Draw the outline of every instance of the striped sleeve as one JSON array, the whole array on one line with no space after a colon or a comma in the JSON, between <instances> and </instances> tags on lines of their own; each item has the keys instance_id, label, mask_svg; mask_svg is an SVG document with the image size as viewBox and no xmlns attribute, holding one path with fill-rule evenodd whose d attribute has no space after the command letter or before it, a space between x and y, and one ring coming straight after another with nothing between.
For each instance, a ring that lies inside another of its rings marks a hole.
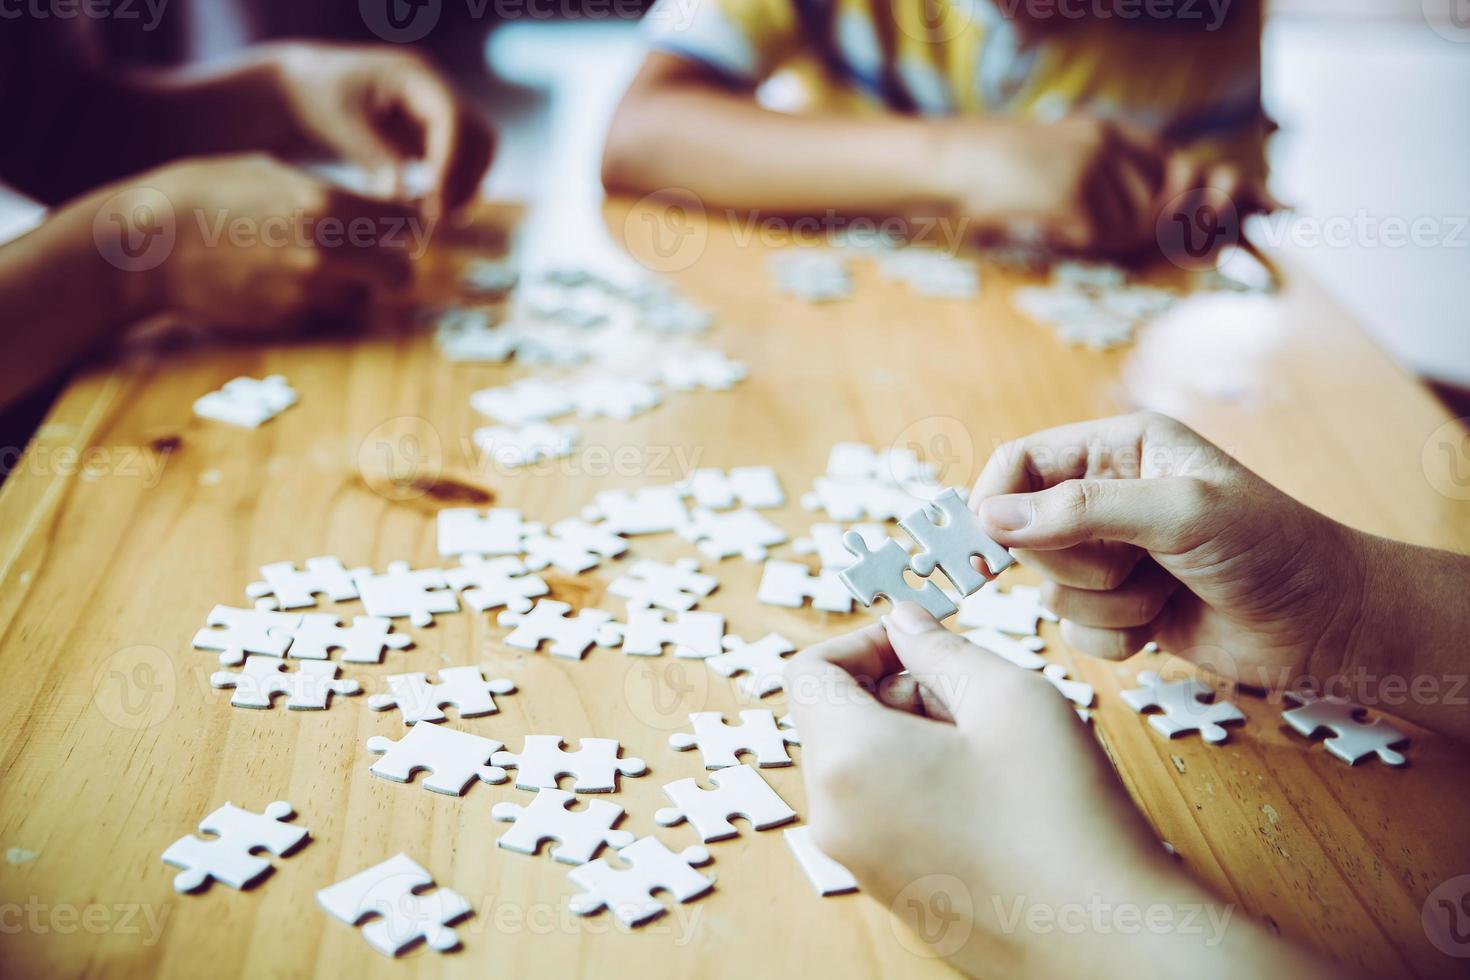
<instances>
[{"instance_id":1,"label":"striped sleeve","mask_svg":"<svg viewBox=\"0 0 1470 980\"><path fill-rule=\"evenodd\" d=\"M658 0L645 16L643 27L649 47L698 63L729 81L743 87L754 86L765 80L792 54L799 42L799 28L792 3L804 0Z\"/></svg>"}]
</instances>

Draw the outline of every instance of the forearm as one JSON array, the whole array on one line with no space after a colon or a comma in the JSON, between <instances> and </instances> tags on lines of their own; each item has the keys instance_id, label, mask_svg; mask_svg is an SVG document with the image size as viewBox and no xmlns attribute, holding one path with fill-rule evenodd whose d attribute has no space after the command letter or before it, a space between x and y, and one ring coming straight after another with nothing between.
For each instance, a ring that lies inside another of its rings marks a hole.
<instances>
[{"instance_id":1,"label":"forearm","mask_svg":"<svg viewBox=\"0 0 1470 980\"><path fill-rule=\"evenodd\" d=\"M0 406L6 406L50 380L149 311L147 272L124 272L106 260L93 238L93 220L109 195L104 190L62 209L36 230L0 248L0 308L5 311L0 332L10 356L0 360Z\"/></svg>"},{"instance_id":2,"label":"forearm","mask_svg":"<svg viewBox=\"0 0 1470 980\"><path fill-rule=\"evenodd\" d=\"M1470 656L1466 649L1470 639L1470 556L1407 544L1364 534L1358 542L1365 584L1361 613L1344 656L1344 696L1470 743Z\"/></svg>"},{"instance_id":3,"label":"forearm","mask_svg":"<svg viewBox=\"0 0 1470 980\"><path fill-rule=\"evenodd\" d=\"M936 213L945 206L934 176L934 124L902 116L852 117L792 116L762 108L747 95L699 84L636 85L613 120L603 162L603 180L610 191L641 194L662 191L688 191L708 206L762 209L775 212Z\"/></svg>"}]
</instances>

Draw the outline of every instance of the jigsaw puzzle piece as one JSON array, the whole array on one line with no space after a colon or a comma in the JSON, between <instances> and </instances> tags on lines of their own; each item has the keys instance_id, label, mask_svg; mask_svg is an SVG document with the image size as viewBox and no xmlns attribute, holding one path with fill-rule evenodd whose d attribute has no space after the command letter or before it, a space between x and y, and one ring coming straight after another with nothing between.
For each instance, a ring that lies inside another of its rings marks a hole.
<instances>
[{"instance_id":1,"label":"jigsaw puzzle piece","mask_svg":"<svg viewBox=\"0 0 1470 980\"><path fill-rule=\"evenodd\" d=\"M382 736L372 736L367 743L368 752L383 756L369 769L373 775L396 782L409 783L415 771L426 770L430 775L422 784L426 790L460 797L475 778L494 784L505 782L509 778L500 766L487 764L505 746L501 742L426 722L417 722L401 739L395 740Z\"/></svg>"},{"instance_id":2,"label":"jigsaw puzzle piece","mask_svg":"<svg viewBox=\"0 0 1470 980\"><path fill-rule=\"evenodd\" d=\"M621 490L602 491L596 494L595 503L584 509L582 516L587 520L601 520L608 531L629 536L674 532L688 522L688 513L679 490L672 486L642 487L632 492Z\"/></svg>"},{"instance_id":3,"label":"jigsaw puzzle piece","mask_svg":"<svg viewBox=\"0 0 1470 980\"><path fill-rule=\"evenodd\" d=\"M518 613L532 609L533 599L547 594L550 590L545 581L535 574L528 574L525 564L516 557L503 557L485 560L473 555L465 555L460 566L445 570L445 579L451 588L460 591L463 599L470 607L480 612L502 607Z\"/></svg>"},{"instance_id":4,"label":"jigsaw puzzle piece","mask_svg":"<svg viewBox=\"0 0 1470 980\"><path fill-rule=\"evenodd\" d=\"M625 927L633 927L663 914L667 909L651 895L658 890L667 891L676 902L686 902L705 894L714 886L714 879L693 870L711 860L708 850L700 846L691 846L676 854L654 837L644 837L618 850L618 857L631 866L626 870L613 868L603 857L568 871L568 880L583 891L571 899L570 910L579 915L591 915L605 908Z\"/></svg>"},{"instance_id":5,"label":"jigsaw puzzle piece","mask_svg":"<svg viewBox=\"0 0 1470 980\"><path fill-rule=\"evenodd\" d=\"M852 613L854 600L836 571L823 571L813 577L803 564L774 559L765 561L756 599L761 603L791 608L801 608L806 599L810 598L814 609L837 613Z\"/></svg>"},{"instance_id":6,"label":"jigsaw puzzle piece","mask_svg":"<svg viewBox=\"0 0 1470 980\"><path fill-rule=\"evenodd\" d=\"M338 667L335 663L307 659L299 663L294 671L288 672L283 658L254 655L247 658L241 671L217 671L209 677L213 688L235 688L230 704L235 707L269 709L276 694L287 694L286 707L293 710L326 710L332 694L353 695L362 690L356 680L337 679Z\"/></svg>"},{"instance_id":7,"label":"jigsaw puzzle piece","mask_svg":"<svg viewBox=\"0 0 1470 980\"><path fill-rule=\"evenodd\" d=\"M520 554L523 550L523 541L526 537L541 533L543 529L541 524L524 522L519 511L512 508L492 508L482 514L473 508L448 508L439 511L436 517L437 545L440 556L476 555L482 557Z\"/></svg>"},{"instance_id":8,"label":"jigsaw puzzle piece","mask_svg":"<svg viewBox=\"0 0 1470 980\"><path fill-rule=\"evenodd\" d=\"M429 895L422 891L435 883L433 877L405 854L401 854L317 892L317 901L329 914L350 926L357 926L365 917L375 917L362 928L362 934L372 947L390 958L421 939L431 948L441 952L455 949L459 944L458 936L450 926L471 913L471 904L462 896L448 888L439 888Z\"/></svg>"},{"instance_id":9,"label":"jigsaw puzzle piece","mask_svg":"<svg viewBox=\"0 0 1470 980\"><path fill-rule=\"evenodd\" d=\"M368 568L346 569L336 556L321 556L306 559L305 570L299 570L290 562L278 562L265 565L260 568L262 580L249 585L246 590L247 596L256 600L259 608L290 609L316 605L318 593L334 601L344 601L358 598L358 590L353 575L368 572Z\"/></svg>"},{"instance_id":10,"label":"jigsaw puzzle piece","mask_svg":"<svg viewBox=\"0 0 1470 980\"><path fill-rule=\"evenodd\" d=\"M678 752L698 747L707 771L738 766L740 753L751 753L761 768L790 766L792 762L785 746L800 744L798 735L787 718L777 719L771 710L751 709L740 711L741 724L727 725L721 713L716 711L696 712L689 715L694 732L677 732L669 736L669 745Z\"/></svg>"},{"instance_id":11,"label":"jigsaw puzzle piece","mask_svg":"<svg viewBox=\"0 0 1470 980\"><path fill-rule=\"evenodd\" d=\"M1409 742L1409 736L1382 718L1366 721L1367 709L1344 698L1333 696L1315 698L1289 691L1286 696L1300 706L1283 713L1282 718L1299 734L1309 739L1324 729L1331 733L1324 741L1324 745L1331 754L1351 766L1370 756L1375 756L1386 765L1400 767L1407 764L1405 756L1393 747Z\"/></svg>"},{"instance_id":12,"label":"jigsaw puzzle piece","mask_svg":"<svg viewBox=\"0 0 1470 980\"><path fill-rule=\"evenodd\" d=\"M1213 690L1195 677L1165 683L1156 672L1148 671L1138 675L1139 688L1121 692L1121 697L1135 712L1143 713L1153 708L1158 711L1148 717L1151 727L1168 738L1197 730L1203 739L1210 744L1217 744L1226 740L1228 732L1222 725L1244 722L1245 717L1233 703L1215 699Z\"/></svg>"},{"instance_id":13,"label":"jigsaw puzzle piece","mask_svg":"<svg viewBox=\"0 0 1470 980\"><path fill-rule=\"evenodd\" d=\"M821 897L858 891L858 883L850 871L821 851L813 838L811 826L801 826L784 830L783 835L797 862Z\"/></svg>"},{"instance_id":14,"label":"jigsaw puzzle piece","mask_svg":"<svg viewBox=\"0 0 1470 980\"><path fill-rule=\"evenodd\" d=\"M1019 636L1033 636L1037 634L1040 621L1057 622L1057 617L1042 605L1038 588L1021 585L1012 586L1009 591L1002 591L996 582L988 582L973 594L963 598L959 604L959 613L955 623L962 627L987 628Z\"/></svg>"},{"instance_id":15,"label":"jigsaw puzzle piece","mask_svg":"<svg viewBox=\"0 0 1470 980\"><path fill-rule=\"evenodd\" d=\"M1037 654L1046 644L1038 637L1028 637L1017 639L1006 636L994 630L982 628L968 631L961 635L970 642L1024 669L1031 670L1043 670L1049 663Z\"/></svg>"},{"instance_id":16,"label":"jigsaw puzzle piece","mask_svg":"<svg viewBox=\"0 0 1470 980\"><path fill-rule=\"evenodd\" d=\"M551 565L568 574L578 574L598 565L603 558L614 558L624 553L628 547L627 540L604 525L596 525L577 518L567 518L552 526L550 534L531 537L525 541L526 565L535 571Z\"/></svg>"},{"instance_id":17,"label":"jigsaw puzzle piece","mask_svg":"<svg viewBox=\"0 0 1470 980\"><path fill-rule=\"evenodd\" d=\"M737 685L746 696L757 699L783 689L784 657L795 652L796 648L789 640L776 633L771 633L753 643L746 643L740 637L728 636L722 641L727 652L704 660L709 667L721 676L728 677L743 674Z\"/></svg>"},{"instance_id":18,"label":"jigsaw puzzle piece","mask_svg":"<svg viewBox=\"0 0 1470 980\"><path fill-rule=\"evenodd\" d=\"M197 416L242 427L255 428L279 414L297 401L297 395L282 375L272 375L260 380L242 376L225 383L220 390L208 393L194 401L193 410Z\"/></svg>"},{"instance_id":19,"label":"jigsaw puzzle piece","mask_svg":"<svg viewBox=\"0 0 1470 980\"><path fill-rule=\"evenodd\" d=\"M957 490L948 488L934 498L929 506L913 511L899 521L899 525L915 539L923 550L913 556L909 565L921 576L928 576L938 568L962 594L968 596L981 588L988 579L973 567L971 559L977 556L984 561L992 577L1014 564L1014 559L1007 550L988 536Z\"/></svg>"},{"instance_id":20,"label":"jigsaw puzzle piece","mask_svg":"<svg viewBox=\"0 0 1470 980\"><path fill-rule=\"evenodd\" d=\"M300 626L303 618L301 614L252 609L243 609L216 604L208 615L207 628L199 630L192 640L193 648L220 651L220 663L235 665L243 661L245 654L258 654L277 657L284 656L291 643L291 633Z\"/></svg>"},{"instance_id":21,"label":"jigsaw puzzle piece","mask_svg":"<svg viewBox=\"0 0 1470 980\"><path fill-rule=\"evenodd\" d=\"M654 820L665 827L687 821L705 844L738 835L738 830L729 818L737 815L748 820L754 830L765 830L794 820L797 815L770 786L754 767L739 765L714 771L709 778L717 789L705 790L691 777L664 785L664 792L674 805L656 811Z\"/></svg>"},{"instance_id":22,"label":"jigsaw puzzle piece","mask_svg":"<svg viewBox=\"0 0 1470 980\"><path fill-rule=\"evenodd\" d=\"M546 460L568 456L574 451L580 437L580 431L574 426L537 422L519 426L489 426L476 429L472 437L476 446L499 466L512 469L528 466Z\"/></svg>"},{"instance_id":23,"label":"jigsaw puzzle piece","mask_svg":"<svg viewBox=\"0 0 1470 980\"><path fill-rule=\"evenodd\" d=\"M391 620L382 617L364 616L354 617L352 627L341 627L337 616L330 614L304 614L300 626L289 632L290 645L286 653L286 657L307 660L326 660L332 650L342 650L342 661L353 663L381 663L385 649L402 650L412 645L412 639L408 634L393 633Z\"/></svg>"},{"instance_id":24,"label":"jigsaw puzzle piece","mask_svg":"<svg viewBox=\"0 0 1470 980\"><path fill-rule=\"evenodd\" d=\"M608 586L608 593L625 599L629 606L656 606L678 612L692 609L699 599L710 595L719 586L716 576L701 573L698 561L691 559L682 559L672 564L648 560L636 560L625 574L614 579Z\"/></svg>"},{"instance_id":25,"label":"jigsaw puzzle piece","mask_svg":"<svg viewBox=\"0 0 1470 980\"><path fill-rule=\"evenodd\" d=\"M617 739L585 738L580 740L578 752L567 752L562 747L565 743L561 736L530 735L525 737L521 753L501 751L495 753L493 760L494 766L517 769L516 787L520 789L557 789L560 777L569 775L574 777L573 791L579 793L604 793L616 791L618 774L634 778L647 772L647 765L639 758L619 758L620 747Z\"/></svg>"},{"instance_id":26,"label":"jigsaw puzzle piece","mask_svg":"<svg viewBox=\"0 0 1470 980\"><path fill-rule=\"evenodd\" d=\"M367 614L390 619L408 617L415 626L424 627L432 624L434 614L459 612L456 594L450 589L441 569L411 569L407 562L396 561L389 564L384 574L363 573L354 576Z\"/></svg>"},{"instance_id":27,"label":"jigsaw puzzle piece","mask_svg":"<svg viewBox=\"0 0 1470 980\"><path fill-rule=\"evenodd\" d=\"M479 666L462 666L439 669L437 683L430 683L423 672L390 675L386 678L390 693L371 696L368 701L370 709L379 711L397 707L401 712L406 726L420 721L438 722L446 719L442 706L454 705L463 719L495 713L499 710L492 696L512 694L516 689L515 683L505 678L487 680Z\"/></svg>"},{"instance_id":28,"label":"jigsaw puzzle piece","mask_svg":"<svg viewBox=\"0 0 1470 980\"><path fill-rule=\"evenodd\" d=\"M844 540L845 533L849 530L860 534L870 550L881 547L887 536L884 526L874 523L860 523L847 528L835 523L819 523L811 526L808 537L796 539L793 543L794 549L800 554L817 554L822 571L837 572L847 568L856 560L854 555L847 550Z\"/></svg>"},{"instance_id":29,"label":"jigsaw puzzle piece","mask_svg":"<svg viewBox=\"0 0 1470 980\"><path fill-rule=\"evenodd\" d=\"M718 613L690 611L676 613L673 620L665 619L664 613L657 609L630 607L628 611L628 622L624 631L622 649L625 654L637 656L662 656L664 645L673 645L675 657L690 659L702 659L721 654L724 631L724 616Z\"/></svg>"},{"instance_id":30,"label":"jigsaw puzzle piece","mask_svg":"<svg viewBox=\"0 0 1470 980\"><path fill-rule=\"evenodd\" d=\"M696 507L689 522L678 530L679 535L694 544L708 557L718 560L737 555L753 562L766 560L768 547L787 541L786 533L757 512L748 508L727 512L719 513Z\"/></svg>"},{"instance_id":31,"label":"jigsaw puzzle piece","mask_svg":"<svg viewBox=\"0 0 1470 980\"><path fill-rule=\"evenodd\" d=\"M507 610L498 616L500 626L515 627L504 639L505 644L534 652L545 642L550 642L549 653L554 656L580 660L592 645L607 647L617 646L622 640L624 626L614 622L610 613L594 608L581 609L575 616L569 616L571 604L542 598L529 612L521 613Z\"/></svg>"},{"instance_id":32,"label":"jigsaw puzzle piece","mask_svg":"<svg viewBox=\"0 0 1470 980\"><path fill-rule=\"evenodd\" d=\"M922 588L916 589L906 581L904 574L910 567L909 554L891 537L878 549L871 551L859 533L849 530L844 539L846 546L856 559L851 566L839 573L840 579L854 597L869 607L878 596L885 596L892 604L908 601L918 603L939 621L956 612L955 604L931 582L924 582Z\"/></svg>"},{"instance_id":33,"label":"jigsaw puzzle piece","mask_svg":"<svg viewBox=\"0 0 1470 980\"><path fill-rule=\"evenodd\" d=\"M529 855L535 855L543 841L552 840L559 843L550 852L553 859L565 863L579 865L591 860L604 844L616 850L633 842L635 836L630 832L613 829L624 814L623 807L609 802L591 799L582 809L569 809L575 799L574 794L552 788L543 788L538 790L530 805L525 807L509 802L497 803L492 810L492 818L498 821L514 821L514 825L497 840L498 846Z\"/></svg>"},{"instance_id":34,"label":"jigsaw puzzle piece","mask_svg":"<svg viewBox=\"0 0 1470 980\"><path fill-rule=\"evenodd\" d=\"M207 840L189 834L172 843L162 854L163 862L184 869L173 878L176 891L183 893L201 888L213 879L234 888L243 890L261 879L272 867L271 862L253 852L263 850L280 857L287 856L307 838L309 829L285 823L294 815L294 807L287 801L274 801L260 815L227 802L204 818L198 826L199 833L215 835Z\"/></svg>"}]
</instances>

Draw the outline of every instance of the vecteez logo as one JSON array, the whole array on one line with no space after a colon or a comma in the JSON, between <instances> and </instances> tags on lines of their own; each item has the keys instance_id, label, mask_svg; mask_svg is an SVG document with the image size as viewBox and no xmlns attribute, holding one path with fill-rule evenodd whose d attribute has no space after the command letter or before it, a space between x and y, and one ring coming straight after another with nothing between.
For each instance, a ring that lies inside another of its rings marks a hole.
<instances>
[{"instance_id":1,"label":"vecteez logo","mask_svg":"<svg viewBox=\"0 0 1470 980\"><path fill-rule=\"evenodd\" d=\"M423 39L437 26L442 12L442 0L359 0L360 15L364 23L377 37L386 42L404 44L413 43Z\"/></svg>"},{"instance_id":2,"label":"vecteez logo","mask_svg":"<svg viewBox=\"0 0 1470 980\"><path fill-rule=\"evenodd\" d=\"M93 238L98 251L107 262L122 271L139 272L157 268L171 255L177 238L176 216L171 203L165 195L151 188L141 187L121 191L105 201L93 217Z\"/></svg>"}]
</instances>

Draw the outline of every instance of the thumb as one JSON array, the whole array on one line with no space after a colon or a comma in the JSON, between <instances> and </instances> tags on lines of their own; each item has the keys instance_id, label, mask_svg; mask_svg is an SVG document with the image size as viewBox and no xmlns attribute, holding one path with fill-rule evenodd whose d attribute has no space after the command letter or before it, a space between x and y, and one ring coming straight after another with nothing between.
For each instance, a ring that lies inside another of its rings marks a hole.
<instances>
[{"instance_id":1,"label":"thumb","mask_svg":"<svg viewBox=\"0 0 1470 980\"><path fill-rule=\"evenodd\" d=\"M978 513L991 536L1005 547L1038 550L1058 550L1097 540L1125 542L1155 553L1176 554L1190 550L1208 537L1208 521L1217 515L1221 500L1214 487L1194 477L1161 477L1144 479L1068 480L1034 493L997 495L982 502Z\"/></svg>"},{"instance_id":2,"label":"thumb","mask_svg":"<svg viewBox=\"0 0 1470 980\"><path fill-rule=\"evenodd\" d=\"M899 660L921 687L930 716L946 717L962 725L982 711L978 692L996 677L996 671L1015 670L1013 666L947 629L919 604L903 601L883 620L889 642ZM936 700L943 711L937 713L932 706Z\"/></svg>"}]
</instances>

